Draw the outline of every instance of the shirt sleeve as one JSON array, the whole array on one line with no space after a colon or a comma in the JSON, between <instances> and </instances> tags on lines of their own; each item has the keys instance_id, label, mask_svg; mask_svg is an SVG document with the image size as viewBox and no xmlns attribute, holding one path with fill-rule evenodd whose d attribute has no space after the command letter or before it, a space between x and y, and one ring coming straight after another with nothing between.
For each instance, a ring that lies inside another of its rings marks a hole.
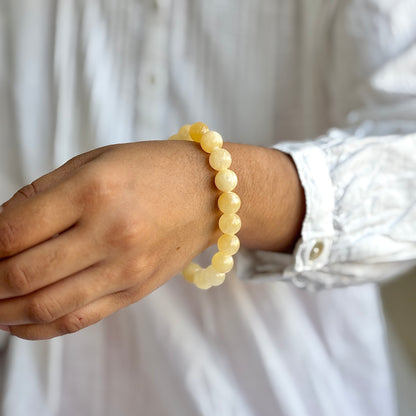
<instances>
[{"instance_id":1,"label":"shirt sleeve","mask_svg":"<svg viewBox=\"0 0 416 416\"><path fill-rule=\"evenodd\" d=\"M335 287L388 279L416 266L416 29L410 30L405 24L408 18L403 9L399 10L393 9L378 11L384 13L384 18L373 16L377 31L366 38L351 34L347 21L354 19L354 9L344 11L340 32L334 39L334 49L351 51L343 57L336 56L337 64L329 65L328 95L335 103L331 113L334 125L343 125L343 128L333 128L318 139L278 143L273 147L291 155L296 165L306 198L306 211L301 236L292 255L254 251L243 251L238 261L238 272L243 279L270 279L291 280L296 286L310 288ZM374 52L365 55L365 48L371 49L376 36L384 38L385 44ZM352 56L367 57L354 63L354 71L345 71ZM416 20L416 7L406 10ZM395 34L390 29L400 27Z\"/></svg>"}]
</instances>

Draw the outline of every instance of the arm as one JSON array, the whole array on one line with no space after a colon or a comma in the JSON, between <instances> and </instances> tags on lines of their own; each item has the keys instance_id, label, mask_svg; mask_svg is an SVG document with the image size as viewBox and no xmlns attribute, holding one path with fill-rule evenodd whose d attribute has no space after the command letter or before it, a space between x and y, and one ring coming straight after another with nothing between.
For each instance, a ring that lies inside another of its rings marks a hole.
<instances>
[{"instance_id":1,"label":"arm","mask_svg":"<svg viewBox=\"0 0 416 416\"><path fill-rule=\"evenodd\" d=\"M168 141L117 145L99 149L77 157L58 169L19 191L11 200L4 204L0 217L0 266L0 323L9 326L12 334L29 339L47 338L79 330L144 297L176 274L194 257L216 241L218 235L216 201L217 193L213 184L213 172L209 167L206 154L194 143ZM243 200L241 242L248 248L270 250L290 250L298 236L304 212L303 194L294 166L289 157L275 150L230 143L229 149L233 157L233 167L240 179L237 191ZM270 192L277 185L278 192Z\"/></svg>"},{"instance_id":2,"label":"arm","mask_svg":"<svg viewBox=\"0 0 416 416\"><path fill-rule=\"evenodd\" d=\"M304 85L302 99L309 122L313 123L316 113L329 113L328 124L339 128L330 130L317 139L294 143L280 143L275 147L291 155L296 164L306 196L306 214L299 243L293 256L260 252L245 254L250 261L245 274L247 278L265 277L290 280L299 286L312 288L342 286L371 281L378 281L395 276L415 265L416 251L416 213L415 209L416 181L416 29L414 24L416 12L412 1L378 3L372 0L368 2L353 1L343 7L335 9L327 29L321 31L309 45L312 52L302 64L306 75L314 81ZM325 89L325 99L317 106L314 100L317 87Z\"/></svg>"}]
</instances>

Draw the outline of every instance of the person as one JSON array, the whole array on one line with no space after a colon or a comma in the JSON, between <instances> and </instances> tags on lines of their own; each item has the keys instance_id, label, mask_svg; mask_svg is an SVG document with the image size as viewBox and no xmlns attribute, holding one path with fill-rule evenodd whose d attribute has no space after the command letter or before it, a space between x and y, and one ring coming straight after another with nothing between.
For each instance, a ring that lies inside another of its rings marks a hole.
<instances>
[{"instance_id":1,"label":"person","mask_svg":"<svg viewBox=\"0 0 416 416\"><path fill-rule=\"evenodd\" d=\"M4 330L2 415L136 414L153 415L395 415L395 405L377 289L372 283L396 276L416 264L415 155L416 146L415 9L412 1L370 0L323 2L252 2L152 1L22 2L3 2L0 24L1 191L5 201L0 217L0 321ZM201 262L211 258L210 247L218 236L213 177L201 148L186 142L125 140L129 138L166 138L185 123L201 120L225 136L239 180L238 191L241 195L242 245L233 274L220 287L201 292L175 274L199 253ZM305 289L331 289L313 293Z\"/></svg>"}]
</instances>

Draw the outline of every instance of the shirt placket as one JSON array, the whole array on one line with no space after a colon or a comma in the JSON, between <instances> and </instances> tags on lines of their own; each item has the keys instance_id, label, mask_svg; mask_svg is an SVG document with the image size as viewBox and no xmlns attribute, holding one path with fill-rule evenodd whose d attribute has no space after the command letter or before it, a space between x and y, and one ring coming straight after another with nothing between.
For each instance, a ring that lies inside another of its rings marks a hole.
<instances>
[{"instance_id":1,"label":"shirt placket","mask_svg":"<svg viewBox=\"0 0 416 416\"><path fill-rule=\"evenodd\" d=\"M153 138L160 137L160 132L163 131L163 124L166 108L168 84L168 46L171 0L149 0L147 10L144 26L143 40L138 68L136 93L137 98L136 105L136 131L140 138Z\"/></svg>"}]
</instances>

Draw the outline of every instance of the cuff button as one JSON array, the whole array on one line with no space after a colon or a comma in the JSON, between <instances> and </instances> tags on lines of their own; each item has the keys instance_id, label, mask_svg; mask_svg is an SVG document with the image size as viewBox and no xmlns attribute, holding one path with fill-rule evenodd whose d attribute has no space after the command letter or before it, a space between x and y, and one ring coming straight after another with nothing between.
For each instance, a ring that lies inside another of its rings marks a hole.
<instances>
[{"instance_id":1,"label":"cuff button","mask_svg":"<svg viewBox=\"0 0 416 416\"><path fill-rule=\"evenodd\" d=\"M320 257L321 253L322 254L324 247L324 243L321 241L317 241L313 247L311 251L309 256L309 260L313 261Z\"/></svg>"}]
</instances>

